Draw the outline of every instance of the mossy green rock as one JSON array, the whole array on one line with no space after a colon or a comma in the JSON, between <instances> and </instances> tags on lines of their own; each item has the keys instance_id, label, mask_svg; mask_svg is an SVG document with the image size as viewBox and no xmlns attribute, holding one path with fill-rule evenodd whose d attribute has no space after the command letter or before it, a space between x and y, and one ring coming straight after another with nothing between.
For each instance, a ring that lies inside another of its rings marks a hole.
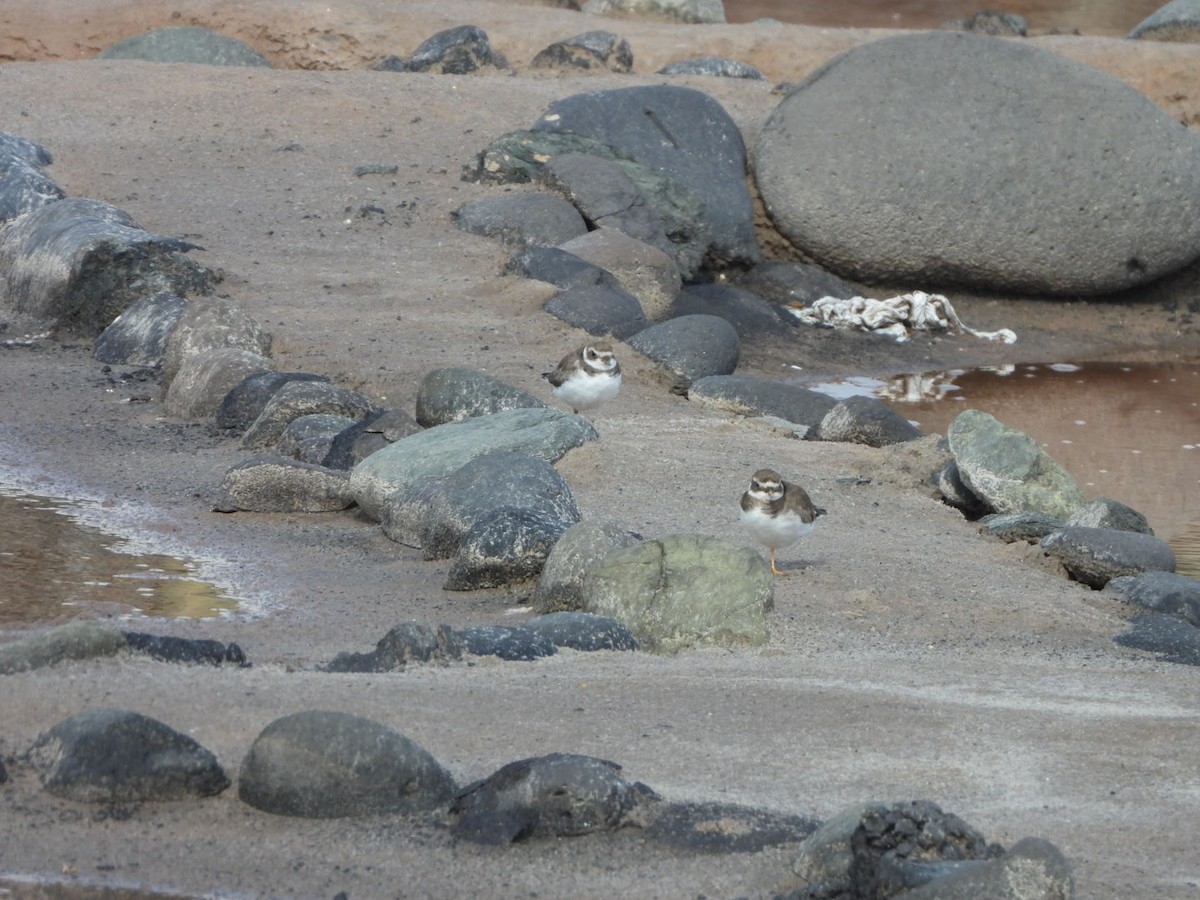
<instances>
[{"instance_id":1,"label":"mossy green rock","mask_svg":"<svg viewBox=\"0 0 1200 900\"><path fill-rule=\"evenodd\" d=\"M626 625L647 651L670 652L701 646L758 646L768 639L765 613L773 607L774 578L762 557L751 547L697 534L674 534L615 551L586 572L582 594L585 611L614 618Z\"/></svg>"}]
</instances>

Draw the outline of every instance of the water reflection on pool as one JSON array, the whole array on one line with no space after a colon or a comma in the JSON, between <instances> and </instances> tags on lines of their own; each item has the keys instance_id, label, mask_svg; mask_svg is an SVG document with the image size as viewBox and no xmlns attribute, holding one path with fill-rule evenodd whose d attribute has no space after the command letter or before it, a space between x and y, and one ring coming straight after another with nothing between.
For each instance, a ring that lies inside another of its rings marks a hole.
<instances>
[{"instance_id":1,"label":"water reflection on pool","mask_svg":"<svg viewBox=\"0 0 1200 900\"><path fill-rule=\"evenodd\" d=\"M1146 515L1157 535L1175 546L1181 571L1192 566L1191 574L1200 574L1200 421L1200 364L1131 365L1090 363L1085 365L1061 363L919 374L887 379L850 379L832 384L806 385L840 397L855 393L880 397L926 432L945 433L950 422L967 407L987 412L1005 424L1029 434L1076 478L1087 496L1111 498L1133 507Z\"/></svg>"},{"instance_id":2,"label":"water reflection on pool","mask_svg":"<svg viewBox=\"0 0 1200 900\"><path fill-rule=\"evenodd\" d=\"M0 629L66 621L82 615L130 618L153 616L198 618L213 617L238 605L214 586L195 577L194 567L184 560L162 555L134 555L121 551L121 539L72 518L72 503L0 489Z\"/></svg>"}]
</instances>

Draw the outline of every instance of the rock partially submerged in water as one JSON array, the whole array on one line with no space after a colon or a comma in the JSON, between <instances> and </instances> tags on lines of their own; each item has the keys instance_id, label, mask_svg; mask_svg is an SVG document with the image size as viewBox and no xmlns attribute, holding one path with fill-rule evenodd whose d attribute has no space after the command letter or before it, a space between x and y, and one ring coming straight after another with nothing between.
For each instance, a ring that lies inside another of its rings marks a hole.
<instances>
[{"instance_id":1,"label":"rock partially submerged in water","mask_svg":"<svg viewBox=\"0 0 1200 900\"><path fill-rule=\"evenodd\" d=\"M0 231L0 304L44 324L60 335L95 338L135 301L149 293L164 290L179 295L211 293L217 279L213 272L186 257L186 252L200 248L195 244L146 232L124 211L98 200L66 199L32 210Z\"/></svg>"}]
</instances>

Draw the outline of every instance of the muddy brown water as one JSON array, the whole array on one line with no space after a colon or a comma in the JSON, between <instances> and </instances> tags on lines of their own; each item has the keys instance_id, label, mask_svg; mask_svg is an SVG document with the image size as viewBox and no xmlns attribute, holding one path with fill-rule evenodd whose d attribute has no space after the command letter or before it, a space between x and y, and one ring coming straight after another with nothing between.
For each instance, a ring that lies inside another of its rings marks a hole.
<instances>
[{"instance_id":1,"label":"muddy brown water","mask_svg":"<svg viewBox=\"0 0 1200 900\"><path fill-rule=\"evenodd\" d=\"M833 4L825 0L725 0L726 19L731 23L749 22L761 18L772 18L789 23L823 27L849 27L915 29L937 28L948 20L964 20L984 9L1024 16L1030 34L1078 31L1083 34L1105 36L1123 36L1163 5L1162 0L1008 0L1002 3L985 3L969 0L850 0Z\"/></svg>"},{"instance_id":2,"label":"muddy brown water","mask_svg":"<svg viewBox=\"0 0 1200 900\"><path fill-rule=\"evenodd\" d=\"M199 579L191 562L170 556L127 552L120 538L79 520L80 507L71 501L0 490L0 628L10 629L100 615L132 620L151 616L203 618L236 608L237 602L209 583Z\"/></svg>"},{"instance_id":3,"label":"muddy brown water","mask_svg":"<svg viewBox=\"0 0 1200 900\"><path fill-rule=\"evenodd\" d=\"M952 420L967 407L980 410L1031 436L1074 476L1087 496L1109 498L1129 505L1145 515L1154 531L1175 548L1179 572L1200 577L1200 364L1128 365L1109 363L1031 365L967 371L937 372L883 379L859 378L815 386L838 397L859 394L878 396L927 433L945 433Z\"/></svg>"}]
</instances>

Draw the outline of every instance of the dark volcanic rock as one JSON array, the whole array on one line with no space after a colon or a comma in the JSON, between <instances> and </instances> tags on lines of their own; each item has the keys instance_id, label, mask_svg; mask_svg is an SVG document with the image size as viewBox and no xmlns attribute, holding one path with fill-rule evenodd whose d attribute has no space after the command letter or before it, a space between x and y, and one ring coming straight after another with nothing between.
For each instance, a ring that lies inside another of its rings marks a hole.
<instances>
[{"instance_id":1,"label":"dark volcanic rock","mask_svg":"<svg viewBox=\"0 0 1200 900\"><path fill-rule=\"evenodd\" d=\"M751 291L729 284L713 283L686 287L675 301L674 316L697 314L716 315L729 321L743 340L760 335L786 336L794 330L795 320L781 311L777 305L768 302Z\"/></svg>"},{"instance_id":2,"label":"dark volcanic rock","mask_svg":"<svg viewBox=\"0 0 1200 900\"><path fill-rule=\"evenodd\" d=\"M1095 588L1102 588L1111 578L1151 571L1173 572L1175 567L1174 553L1168 544L1151 535L1114 529L1069 526L1042 539L1039 545L1053 557L1059 560L1074 579Z\"/></svg>"},{"instance_id":3,"label":"dark volcanic rock","mask_svg":"<svg viewBox=\"0 0 1200 900\"><path fill-rule=\"evenodd\" d=\"M484 66L504 68L508 65L506 59L491 47L490 40L484 29L471 25L462 25L438 32L419 45L404 67L407 71L418 72L436 70L443 74L460 75L473 72Z\"/></svg>"},{"instance_id":4,"label":"dark volcanic rock","mask_svg":"<svg viewBox=\"0 0 1200 900\"><path fill-rule=\"evenodd\" d=\"M729 274L732 283L749 290L771 302L782 305L810 306L819 299L830 296L845 300L860 295L862 291L846 281L821 268L803 263L773 260L765 260L743 271L733 270Z\"/></svg>"},{"instance_id":5,"label":"dark volcanic rock","mask_svg":"<svg viewBox=\"0 0 1200 900\"><path fill-rule=\"evenodd\" d=\"M552 44L538 53L531 61L531 67L565 69L571 71L597 69L619 73L630 73L633 65L633 54L628 42L611 32L600 30L592 30Z\"/></svg>"},{"instance_id":6,"label":"dark volcanic rock","mask_svg":"<svg viewBox=\"0 0 1200 900\"><path fill-rule=\"evenodd\" d=\"M406 411L392 409L372 414L348 427L334 437L329 450L322 463L325 467L348 470L371 454L404 437L419 433L423 429Z\"/></svg>"},{"instance_id":7,"label":"dark volcanic rock","mask_svg":"<svg viewBox=\"0 0 1200 900\"><path fill-rule=\"evenodd\" d=\"M358 424L355 420L345 416L329 414L311 414L294 419L287 427L277 443L277 451L284 456L315 465L324 465L324 461L331 451L334 439L347 429Z\"/></svg>"},{"instance_id":8,"label":"dark volcanic rock","mask_svg":"<svg viewBox=\"0 0 1200 900\"><path fill-rule=\"evenodd\" d=\"M163 636L131 631L122 631L131 650L164 662L221 664L230 663L242 667L249 666L243 651L237 643L226 644L212 639L194 639L171 636Z\"/></svg>"},{"instance_id":9,"label":"dark volcanic rock","mask_svg":"<svg viewBox=\"0 0 1200 900\"><path fill-rule=\"evenodd\" d=\"M215 795L229 787L230 781L212 753L190 738L158 721L132 711L113 709L91 709L60 722L39 737L26 756L38 771L44 788L53 795L74 801L113 803L184 799Z\"/></svg>"},{"instance_id":10,"label":"dark volcanic rock","mask_svg":"<svg viewBox=\"0 0 1200 900\"><path fill-rule=\"evenodd\" d=\"M579 94L556 101L534 125L534 130L582 134L619 149L633 158L673 177L705 199L705 217L712 226L712 239L708 254L714 262L754 264L761 256L754 228L754 206L746 181L746 152L739 128L717 101L702 92L681 86L653 85Z\"/></svg>"},{"instance_id":11,"label":"dark volcanic rock","mask_svg":"<svg viewBox=\"0 0 1200 900\"><path fill-rule=\"evenodd\" d=\"M587 756L556 753L509 763L485 779L466 786L453 800L449 811L454 819L453 832L458 837L486 844L506 844L527 838L571 836L616 829L631 823L637 807L657 801L657 794L641 783L631 784L620 775L621 767L615 763Z\"/></svg>"},{"instance_id":12,"label":"dark volcanic rock","mask_svg":"<svg viewBox=\"0 0 1200 900\"><path fill-rule=\"evenodd\" d=\"M528 278L539 280L564 288L600 286L620 290L620 283L611 273L564 250L554 247L529 247L515 253L507 262L504 271L516 273Z\"/></svg>"},{"instance_id":13,"label":"dark volcanic rock","mask_svg":"<svg viewBox=\"0 0 1200 900\"><path fill-rule=\"evenodd\" d=\"M557 646L582 651L612 650L619 651L633 651L639 648L638 642L626 626L612 618L582 612L562 611L534 617L521 626Z\"/></svg>"},{"instance_id":14,"label":"dark volcanic rock","mask_svg":"<svg viewBox=\"0 0 1200 900\"><path fill-rule=\"evenodd\" d=\"M489 511L475 521L468 532L461 538L444 585L445 590L467 591L515 585L538 576L556 541L578 518L565 520L541 511L513 506L504 506Z\"/></svg>"},{"instance_id":15,"label":"dark volcanic rock","mask_svg":"<svg viewBox=\"0 0 1200 900\"><path fill-rule=\"evenodd\" d=\"M33 318L68 336L96 337L137 299L160 290L180 295L212 292L216 275L184 255L198 246L179 240L143 231L127 213L101 201L68 198L37 208L9 224L0 234L0 298L16 312Z\"/></svg>"},{"instance_id":16,"label":"dark volcanic rock","mask_svg":"<svg viewBox=\"0 0 1200 900\"><path fill-rule=\"evenodd\" d=\"M303 711L274 720L258 735L243 761L238 775L240 800L271 814L312 818L327 818L413 812L436 808L450 799L458 788L453 779L426 750L402 734L369 719L348 713L331 711Z\"/></svg>"},{"instance_id":17,"label":"dark volcanic rock","mask_svg":"<svg viewBox=\"0 0 1200 900\"><path fill-rule=\"evenodd\" d=\"M272 395L259 415L244 434L241 443L243 448L253 450L270 448L277 442L290 422L303 415L320 414L333 414L359 420L377 411L375 403L356 391L321 381L293 380L287 382Z\"/></svg>"},{"instance_id":18,"label":"dark volcanic rock","mask_svg":"<svg viewBox=\"0 0 1200 900\"><path fill-rule=\"evenodd\" d=\"M1006 514L994 514L984 515L979 521L982 530L1008 543L1023 541L1035 543L1050 534L1063 528L1064 520L1058 517L1034 511Z\"/></svg>"},{"instance_id":19,"label":"dark volcanic rock","mask_svg":"<svg viewBox=\"0 0 1200 900\"><path fill-rule=\"evenodd\" d=\"M771 846L802 841L816 830L819 823L809 817L786 815L732 804L716 803L663 803L657 805L645 830L645 840L673 848L709 854L722 853L755 853Z\"/></svg>"},{"instance_id":20,"label":"dark volcanic rock","mask_svg":"<svg viewBox=\"0 0 1200 900\"><path fill-rule=\"evenodd\" d=\"M637 298L623 289L594 285L567 288L551 298L544 305L545 311L567 323L598 336L610 335L619 339L625 339L645 329L649 323Z\"/></svg>"},{"instance_id":21,"label":"dark volcanic rock","mask_svg":"<svg viewBox=\"0 0 1200 900\"><path fill-rule=\"evenodd\" d=\"M1166 661L1196 666L1200 666L1200 629L1173 615L1145 614L1130 618L1131 630L1114 638L1114 642L1122 646L1154 653Z\"/></svg>"},{"instance_id":22,"label":"dark volcanic rock","mask_svg":"<svg viewBox=\"0 0 1200 900\"><path fill-rule=\"evenodd\" d=\"M924 435L914 425L878 398L862 396L853 396L839 402L831 409L817 426L809 432L808 439L862 444L874 447L881 447L917 439Z\"/></svg>"},{"instance_id":23,"label":"dark volcanic rock","mask_svg":"<svg viewBox=\"0 0 1200 900\"><path fill-rule=\"evenodd\" d=\"M687 390L688 399L714 408L748 416L771 416L793 423L810 427L817 427L838 402L828 395L792 384L745 376L715 375L697 379Z\"/></svg>"},{"instance_id":24,"label":"dark volcanic rock","mask_svg":"<svg viewBox=\"0 0 1200 900\"><path fill-rule=\"evenodd\" d=\"M1200 580L1171 572L1161 571L1149 571L1138 575L1120 576L1109 581L1105 587L1105 591L1119 594L1127 602L1154 612L1178 617L1200 629Z\"/></svg>"},{"instance_id":25,"label":"dark volcanic rock","mask_svg":"<svg viewBox=\"0 0 1200 900\"><path fill-rule=\"evenodd\" d=\"M158 292L137 299L98 336L93 348L93 357L104 363L146 366L156 366L162 363L170 335L183 313L188 301L168 292Z\"/></svg>"},{"instance_id":26,"label":"dark volcanic rock","mask_svg":"<svg viewBox=\"0 0 1200 900\"><path fill-rule=\"evenodd\" d=\"M740 354L740 343L736 330L725 319L706 315L690 315L672 319L650 327L630 337L627 342L631 347L651 359L664 369L673 380L673 390L683 395L694 381L711 375L729 375L736 368Z\"/></svg>"},{"instance_id":27,"label":"dark volcanic rock","mask_svg":"<svg viewBox=\"0 0 1200 900\"><path fill-rule=\"evenodd\" d=\"M470 627L456 632L456 636L462 643L464 651L476 656L495 656L508 661L528 661L554 655L557 651L556 646L548 639L524 627L491 625Z\"/></svg>"},{"instance_id":28,"label":"dark volcanic rock","mask_svg":"<svg viewBox=\"0 0 1200 900\"><path fill-rule=\"evenodd\" d=\"M286 384L295 381L330 382L326 376L301 372L263 372L246 378L231 390L222 401L215 414L215 422L218 427L226 429L245 430L256 420L273 395Z\"/></svg>"},{"instance_id":29,"label":"dark volcanic rock","mask_svg":"<svg viewBox=\"0 0 1200 900\"><path fill-rule=\"evenodd\" d=\"M588 228L579 211L563 197L534 193L522 193L483 198L463 205L451 214L459 227L471 233L498 238L508 244L527 245L556 246L588 232Z\"/></svg>"},{"instance_id":30,"label":"dark volcanic rock","mask_svg":"<svg viewBox=\"0 0 1200 900\"><path fill-rule=\"evenodd\" d=\"M51 156L44 148L32 141L6 132L0 132L0 224L7 222L29 211L62 200L67 194L43 171L43 166L51 164Z\"/></svg>"},{"instance_id":31,"label":"dark volcanic rock","mask_svg":"<svg viewBox=\"0 0 1200 900\"><path fill-rule=\"evenodd\" d=\"M436 628L416 623L403 623L392 628L377 644L375 649L368 653L341 652L324 670L330 672L385 672L402 670L411 662L447 661L460 659L464 650L462 640L448 625L441 625Z\"/></svg>"}]
</instances>

